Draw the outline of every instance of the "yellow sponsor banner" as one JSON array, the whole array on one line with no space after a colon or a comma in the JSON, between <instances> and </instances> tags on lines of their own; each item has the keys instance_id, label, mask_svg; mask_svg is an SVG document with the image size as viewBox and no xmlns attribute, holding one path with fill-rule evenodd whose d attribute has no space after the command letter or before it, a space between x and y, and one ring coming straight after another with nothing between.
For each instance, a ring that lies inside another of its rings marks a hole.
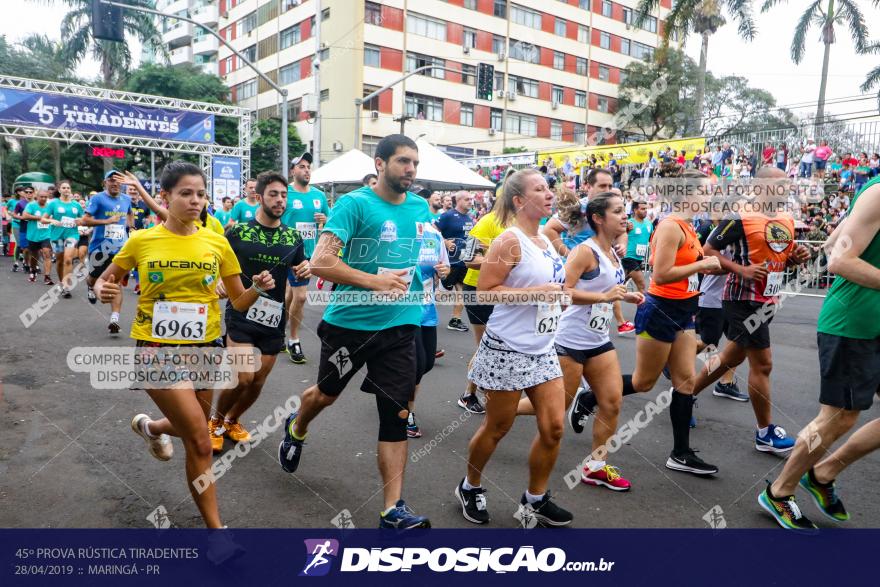
<instances>
[{"instance_id":1,"label":"yellow sponsor banner","mask_svg":"<svg viewBox=\"0 0 880 587\"><path fill-rule=\"evenodd\" d=\"M688 138L608 145L587 146L559 149L538 150L538 164L542 165L548 157L552 158L559 168L564 164L566 157L579 169L585 161L595 154L598 162L601 166L607 166L611 160L616 160L619 165L648 163L649 159L648 154L653 153L655 157L660 149L672 149L680 153L684 150L686 158L691 159L698 149L703 150L706 146L706 141L704 137L693 137Z\"/></svg>"}]
</instances>

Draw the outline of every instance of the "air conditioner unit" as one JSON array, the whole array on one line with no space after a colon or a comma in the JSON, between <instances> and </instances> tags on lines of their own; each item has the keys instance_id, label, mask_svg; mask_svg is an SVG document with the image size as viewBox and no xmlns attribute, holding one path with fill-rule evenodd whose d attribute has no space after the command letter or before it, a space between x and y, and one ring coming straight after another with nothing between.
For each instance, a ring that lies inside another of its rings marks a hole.
<instances>
[{"instance_id":1,"label":"air conditioner unit","mask_svg":"<svg viewBox=\"0 0 880 587\"><path fill-rule=\"evenodd\" d=\"M506 55L504 51L503 50L497 54L497 59L499 62L503 62L506 58Z\"/></svg>"},{"instance_id":2,"label":"air conditioner unit","mask_svg":"<svg viewBox=\"0 0 880 587\"><path fill-rule=\"evenodd\" d=\"M517 94L515 91L509 91L508 94L508 100L513 101L515 101Z\"/></svg>"},{"instance_id":3,"label":"air conditioner unit","mask_svg":"<svg viewBox=\"0 0 880 587\"><path fill-rule=\"evenodd\" d=\"M462 48L464 54L470 54L470 52L471 48L469 46L465 45Z\"/></svg>"},{"instance_id":4,"label":"air conditioner unit","mask_svg":"<svg viewBox=\"0 0 880 587\"><path fill-rule=\"evenodd\" d=\"M559 104L560 103L555 100L553 100L551 104L551 108L554 110L556 110L558 108Z\"/></svg>"},{"instance_id":5,"label":"air conditioner unit","mask_svg":"<svg viewBox=\"0 0 880 587\"><path fill-rule=\"evenodd\" d=\"M375 110L372 110L370 115L372 120L378 120L379 116L379 111Z\"/></svg>"},{"instance_id":6,"label":"air conditioner unit","mask_svg":"<svg viewBox=\"0 0 880 587\"><path fill-rule=\"evenodd\" d=\"M496 132L496 130L495 129L490 127L488 130L489 137L490 136L495 136Z\"/></svg>"},{"instance_id":7,"label":"air conditioner unit","mask_svg":"<svg viewBox=\"0 0 880 587\"><path fill-rule=\"evenodd\" d=\"M333 150L336 152L341 152L343 149L343 143L339 141L334 141L333 144Z\"/></svg>"}]
</instances>

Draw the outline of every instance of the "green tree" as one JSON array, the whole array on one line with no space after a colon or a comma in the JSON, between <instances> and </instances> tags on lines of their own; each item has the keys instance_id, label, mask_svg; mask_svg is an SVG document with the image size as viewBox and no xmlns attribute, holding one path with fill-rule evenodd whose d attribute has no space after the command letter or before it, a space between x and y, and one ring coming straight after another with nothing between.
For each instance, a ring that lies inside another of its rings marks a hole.
<instances>
[{"instance_id":1,"label":"green tree","mask_svg":"<svg viewBox=\"0 0 880 587\"><path fill-rule=\"evenodd\" d=\"M852 38L857 53L864 54L873 48L869 45L867 25L860 8L854 0L814 0L801 15L796 25L790 51L793 63L799 64L805 55L807 34L814 25L820 30L820 39L824 46L824 51L816 119L817 128L822 124L824 117L825 98L831 46L836 42L836 28L846 26ZM760 11L765 12L777 4L786 0L765 0ZM872 0L873 6L880 6L880 0Z\"/></svg>"},{"instance_id":2,"label":"green tree","mask_svg":"<svg viewBox=\"0 0 880 587\"><path fill-rule=\"evenodd\" d=\"M750 41L754 39L757 31L752 15L751 0L674 0L672 8L667 17L663 30L664 45L674 37L684 40L692 32L701 36L701 49L695 99L696 110L701 113L704 102L709 38L728 21L725 14L736 22L739 34L744 39ZM639 0L635 21L636 26L640 26L647 17L659 8L660 0ZM701 118L693 120L692 129L699 129L702 125Z\"/></svg>"},{"instance_id":3,"label":"green tree","mask_svg":"<svg viewBox=\"0 0 880 587\"><path fill-rule=\"evenodd\" d=\"M288 170L281 170L281 146L280 139L281 123L279 118L270 118L256 122L254 137L251 148L251 167L253 175L264 171L277 170L286 176ZM292 158L305 151L305 146L300 139L296 127L292 124L288 124L288 152Z\"/></svg>"},{"instance_id":4,"label":"green tree","mask_svg":"<svg viewBox=\"0 0 880 587\"><path fill-rule=\"evenodd\" d=\"M62 21L61 32L65 58L74 69L88 54L98 61L101 67L101 79L104 87L112 88L120 86L133 61L128 42L114 42L93 38L91 0L34 0L43 3L66 5L69 9ZM165 49L161 42L161 35L150 14L123 9L123 27L125 36L135 38L143 44L164 55ZM152 8L154 3L150 0L127 0L129 5Z\"/></svg>"}]
</instances>

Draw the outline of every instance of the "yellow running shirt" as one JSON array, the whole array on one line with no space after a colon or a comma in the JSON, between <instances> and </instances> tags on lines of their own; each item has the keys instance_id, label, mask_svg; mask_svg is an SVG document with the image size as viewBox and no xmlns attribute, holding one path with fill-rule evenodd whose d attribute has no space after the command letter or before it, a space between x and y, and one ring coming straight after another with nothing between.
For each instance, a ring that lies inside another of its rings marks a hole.
<instances>
[{"instance_id":1,"label":"yellow running shirt","mask_svg":"<svg viewBox=\"0 0 880 587\"><path fill-rule=\"evenodd\" d=\"M490 212L480 218L469 233L469 237L474 237L482 243L485 254L494 239L498 237L505 229L497 221L495 212ZM475 287L477 286L479 274L479 270L469 268L462 283Z\"/></svg>"},{"instance_id":2,"label":"yellow running shirt","mask_svg":"<svg viewBox=\"0 0 880 587\"><path fill-rule=\"evenodd\" d=\"M127 271L136 268L140 274L141 289L136 316L131 332L132 339L172 344L194 344L209 343L221 336L220 310L215 290L217 279L241 273L240 265L228 241L211 230L201 229L189 236L175 235L161 224L149 229L134 232L118 254L113 259L114 263ZM157 321L156 332L166 336L154 336L153 314L156 308L169 319ZM184 330L179 323L171 324L173 317L191 315L188 327ZM170 302L185 303L176 306Z\"/></svg>"},{"instance_id":3,"label":"yellow running shirt","mask_svg":"<svg viewBox=\"0 0 880 587\"><path fill-rule=\"evenodd\" d=\"M205 228L218 234L221 236L225 236L225 231L223 226L219 220L212 215L210 213L207 217L207 222L205 227L198 227L201 228Z\"/></svg>"}]
</instances>

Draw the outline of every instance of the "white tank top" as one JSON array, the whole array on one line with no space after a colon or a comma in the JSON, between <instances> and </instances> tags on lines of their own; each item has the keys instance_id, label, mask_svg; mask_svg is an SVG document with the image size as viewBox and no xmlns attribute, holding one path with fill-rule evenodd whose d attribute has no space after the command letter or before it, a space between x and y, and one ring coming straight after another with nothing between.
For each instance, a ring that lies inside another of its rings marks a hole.
<instances>
[{"instance_id":1,"label":"white tank top","mask_svg":"<svg viewBox=\"0 0 880 587\"><path fill-rule=\"evenodd\" d=\"M559 345L578 350L587 350L600 347L610 341L609 330L613 317L613 304L609 303L587 305L571 305L563 313L560 320L556 341ZM612 248L613 261L604 253L596 241L591 238L577 246L587 246L593 251L599 262L597 269L581 275L575 286L577 291L603 292L618 284L624 284L624 272L619 258Z\"/></svg>"},{"instance_id":2,"label":"white tank top","mask_svg":"<svg viewBox=\"0 0 880 587\"><path fill-rule=\"evenodd\" d=\"M494 309L487 324L487 331L504 342L514 350L522 353L536 355L547 353L552 349L561 311L559 304L535 305L504 305L498 304ZM565 283L565 274L563 260L556 252L547 237L541 234L541 238L546 245L546 249L542 250L517 227L511 227L505 231L515 234L520 243L521 259L512 269L505 280L504 285L511 288L523 288L551 283Z\"/></svg>"}]
</instances>

